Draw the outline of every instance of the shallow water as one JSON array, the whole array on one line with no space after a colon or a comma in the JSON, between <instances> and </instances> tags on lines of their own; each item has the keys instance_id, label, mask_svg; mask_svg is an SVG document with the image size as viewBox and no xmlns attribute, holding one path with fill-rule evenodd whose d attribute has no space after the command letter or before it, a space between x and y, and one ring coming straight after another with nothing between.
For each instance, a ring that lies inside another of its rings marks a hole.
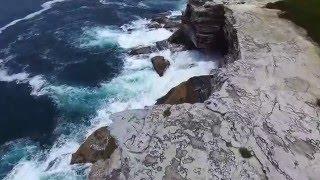
<instances>
[{"instance_id":1,"label":"shallow water","mask_svg":"<svg viewBox=\"0 0 320 180\"><path fill-rule=\"evenodd\" d=\"M158 98L164 95L173 87L193 76L208 74L216 65L212 60L196 51L187 51L172 53L168 50L140 57L128 56L125 52L130 48L142 45L149 45L167 38L173 33L165 29L147 29L146 25L151 17L158 13L169 12L178 15L185 2L179 0L155 2L150 0L138 1L77 0L79 1L67 0L65 1L51 1L41 6L42 2L33 6L32 12L21 10L23 16L15 17L19 20L14 21L9 13L6 21L1 21L10 25L2 25L0 36L0 90L2 95L0 99L0 108L5 110L1 111L0 126L6 128L6 136L0 131L1 140L6 141L0 148L0 179L85 179L89 170L87 165L70 165L71 153L75 151L87 136L100 126L110 124L109 114L127 109L140 108L154 104ZM153 70L150 58L156 55L162 55L170 61L171 65L162 78Z\"/></svg>"}]
</instances>

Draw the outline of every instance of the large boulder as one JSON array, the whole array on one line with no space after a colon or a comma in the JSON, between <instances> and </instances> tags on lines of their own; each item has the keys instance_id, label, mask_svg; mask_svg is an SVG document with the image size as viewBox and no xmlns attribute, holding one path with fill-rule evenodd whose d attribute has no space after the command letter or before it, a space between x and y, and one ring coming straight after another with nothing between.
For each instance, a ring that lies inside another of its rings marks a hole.
<instances>
[{"instance_id":1,"label":"large boulder","mask_svg":"<svg viewBox=\"0 0 320 180\"><path fill-rule=\"evenodd\" d=\"M160 77L163 76L163 75L166 70L170 65L170 62L167 60L162 56L156 56L152 58L151 61L155 70L159 75Z\"/></svg>"},{"instance_id":2,"label":"large boulder","mask_svg":"<svg viewBox=\"0 0 320 180\"><path fill-rule=\"evenodd\" d=\"M199 76L190 78L189 80L182 83L170 90L166 95L161 98L157 100L156 104L169 104L174 105L172 104L190 103L205 102L203 101L207 100L211 93L212 89L212 85L211 81L213 77L212 75L206 75L204 76Z\"/></svg>"},{"instance_id":3,"label":"large boulder","mask_svg":"<svg viewBox=\"0 0 320 180\"><path fill-rule=\"evenodd\" d=\"M82 163L93 163L98 161L99 160L103 160L108 159L117 147L115 139L111 136L109 131L106 127L102 127L97 130L86 139L86 140L79 148L74 154L72 154L71 164Z\"/></svg>"}]
</instances>

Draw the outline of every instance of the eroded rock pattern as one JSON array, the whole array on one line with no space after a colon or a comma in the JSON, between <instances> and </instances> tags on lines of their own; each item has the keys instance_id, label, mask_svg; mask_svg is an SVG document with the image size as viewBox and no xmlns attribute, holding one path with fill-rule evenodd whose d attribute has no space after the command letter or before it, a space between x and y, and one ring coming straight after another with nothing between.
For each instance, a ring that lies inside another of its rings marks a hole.
<instances>
[{"instance_id":1,"label":"eroded rock pattern","mask_svg":"<svg viewBox=\"0 0 320 180\"><path fill-rule=\"evenodd\" d=\"M109 168L104 165L106 173L101 178L109 179L117 172L117 176L112 178L141 179L213 179L239 177L244 176L257 179L264 178L264 174L260 163L255 157L247 158L241 156L238 148L230 147L228 142L221 138L220 133L223 117L201 104L191 105L185 104L173 106L163 105L149 109L141 110L136 110L115 114L111 118L115 121L110 128L112 134L117 137L121 153L119 156L121 160L121 164L114 168ZM163 112L170 110L170 115ZM91 175L96 174L92 171Z\"/></svg>"}]
</instances>

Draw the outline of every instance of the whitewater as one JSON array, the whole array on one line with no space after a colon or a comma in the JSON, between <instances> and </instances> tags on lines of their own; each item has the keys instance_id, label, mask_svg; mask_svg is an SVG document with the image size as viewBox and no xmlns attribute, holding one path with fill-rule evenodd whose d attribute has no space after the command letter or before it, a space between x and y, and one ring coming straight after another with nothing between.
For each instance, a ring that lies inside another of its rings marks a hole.
<instances>
[{"instance_id":1,"label":"whitewater","mask_svg":"<svg viewBox=\"0 0 320 180\"><path fill-rule=\"evenodd\" d=\"M5 177L5 179L12 180L63 179L85 179L89 171L90 164L78 165L70 165L71 154L76 151L85 138L90 135L93 131L102 126L106 126L112 123L109 118L110 114L129 109L137 109L153 105L157 99L166 94L171 88L188 79L194 76L205 75L210 73L210 71L216 67L215 63L207 57L196 51L190 51L172 52L169 50L165 50L145 55L137 56L130 56L126 53L122 54L123 67L120 73L110 81L101 82L98 87L94 88L51 84L44 75L40 75L32 76L25 72L9 75L5 66L0 73L0 81L15 81L16 83L27 82L32 88L32 96L50 95L60 109L85 109L94 109L95 115L91 117L89 122L83 123L77 125L73 123L61 123L57 125L55 132L58 136L52 146L44 149L35 143L24 139L8 142L12 146L10 153L2 157L0 161L9 161L19 155L20 159L14 166L14 167ZM101 48L111 45L123 50L125 52L134 47L151 45L158 41L167 39L173 33L163 28L155 29L148 29L146 24L150 23L150 19L146 19L141 17L120 27L112 26L84 27L82 36L73 43L77 46L84 49L97 47ZM153 69L150 59L157 55L164 56L171 64L163 76L159 77ZM16 20L1 28L0 29L0 34L9 27L14 28L15 24L38 15L52 7L56 2L62 2L62 0L55 0L47 2L42 5L43 9ZM181 14L178 8L177 11L171 11L171 16L177 16ZM68 133L64 133L65 129L68 129ZM106 1L101 1L101 3L109 3ZM2 61L10 61L10 59L6 59Z\"/></svg>"}]
</instances>

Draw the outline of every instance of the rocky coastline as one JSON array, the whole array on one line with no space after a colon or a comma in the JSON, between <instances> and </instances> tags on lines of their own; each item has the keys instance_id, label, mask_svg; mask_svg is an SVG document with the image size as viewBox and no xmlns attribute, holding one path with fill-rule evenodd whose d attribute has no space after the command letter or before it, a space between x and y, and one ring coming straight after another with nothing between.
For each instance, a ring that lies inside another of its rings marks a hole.
<instances>
[{"instance_id":1,"label":"rocky coastline","mask_svg":"<svg viewBox=\"0 0 320 180\"><path fill-rule=\"evenodd\" d=\"M319 126L320 70L320 48L308 39L306 31L287 20L278 17L278 10L265 8L266 4L275 1L267 0L220 1L216 0L190 0L181 18L181 23L171 19L158 17L151 22L149 28L165 27L175 32L168 40L158 42L153 46L135 48L130 51L129 55L141 55L165 49L176 51L195 49L207 54L218 52L223 56L218 69L213 69L210 75L194 77L173 88L168 94L159 99L155 105L144 109L125 111L111 115L113 123L108 127L102 127L92 134L88 138L73 155L70 163L93 163L88 179L257 179L317 179L320 174L320 131ZM161 77L170 64L162 57L154 57L153 62L155 69Z\"/></svg>"}]
</instances>

